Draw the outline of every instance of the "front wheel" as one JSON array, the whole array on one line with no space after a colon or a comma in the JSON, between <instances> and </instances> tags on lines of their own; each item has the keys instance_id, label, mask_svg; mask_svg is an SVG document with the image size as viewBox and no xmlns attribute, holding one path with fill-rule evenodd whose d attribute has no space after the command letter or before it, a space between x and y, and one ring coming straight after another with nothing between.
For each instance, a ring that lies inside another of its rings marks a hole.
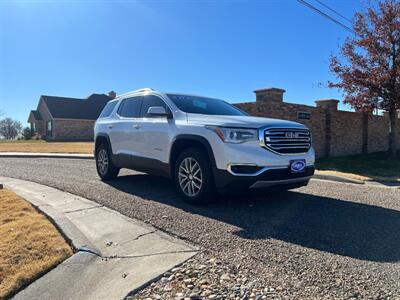
<instances>
[{"instance_id":1,"label":"front wheel","mask_svg":"<svg viewBox=\"0 0 400 300\"><path fill-rule=\"evenodd\" d=\"M115 167L113 164L111 157L110 152L108 148L105 144L101 144L98 148L96 152L96 166L97 172L101 179L105 180L109 180L114 179L118 176L119 170L119 168Z\"/></svg>"},{"instance_id":2,"label":"front wheel","mask_svg":"<svg viewBox=\"0 0 400 300\"><path fill-rule=\"evenodd\" d=\"M185 201L192 204L204 204L213 201L216 195L216 190L213 178L213 176L208 157L201 149L193 148L187 148L179 156L176 162L174 176L177 189Z\"/></svg>"}]
</instances>

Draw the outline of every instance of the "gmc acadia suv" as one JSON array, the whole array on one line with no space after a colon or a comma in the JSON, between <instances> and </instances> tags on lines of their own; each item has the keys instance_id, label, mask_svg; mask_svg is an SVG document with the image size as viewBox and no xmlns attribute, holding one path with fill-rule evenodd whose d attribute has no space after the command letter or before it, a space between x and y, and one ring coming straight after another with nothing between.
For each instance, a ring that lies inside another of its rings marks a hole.
<instances>
[{"instance_id":1,"label":"gmc acadia suv","mask_svg":"<svg viewBox=\"0 0 400 300\"><path fill-rule=\"evenodd\" d=\"M163 93L147 88L121 95L107 104L95 124L95 156L98 175L104 180L115 179L122 167L172 178L179 192L187 202L199 204L212 200L217 192L229 192L246 189L257 189L276 186L285 189L289 189L306 185L314 173L314 152L311 146L311 136L309 131L303 124L282 120L256 117L252 117L226 102L221 100L191 95L172 93Z\"/></svg>"}]
</instances>

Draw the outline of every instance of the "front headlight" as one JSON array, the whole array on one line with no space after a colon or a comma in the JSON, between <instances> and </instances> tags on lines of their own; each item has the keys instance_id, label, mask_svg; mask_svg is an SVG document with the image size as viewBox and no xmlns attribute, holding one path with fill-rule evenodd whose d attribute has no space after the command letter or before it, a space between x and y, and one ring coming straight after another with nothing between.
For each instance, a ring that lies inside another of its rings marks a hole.
<instances>
[{"instance_id":1,"label":"front headlight","mask_svg":"<svg viewBox=\"0 0 400 300\"><path fill-rule=\"evenodd\" d=\"M206 128L211 130L217 134L221 139L223 141L227 143L242 143L247 141L258 140L258 133L257 129L237 128L222 127L214 126L206 126Z\"/></svg>"}]
</instances>

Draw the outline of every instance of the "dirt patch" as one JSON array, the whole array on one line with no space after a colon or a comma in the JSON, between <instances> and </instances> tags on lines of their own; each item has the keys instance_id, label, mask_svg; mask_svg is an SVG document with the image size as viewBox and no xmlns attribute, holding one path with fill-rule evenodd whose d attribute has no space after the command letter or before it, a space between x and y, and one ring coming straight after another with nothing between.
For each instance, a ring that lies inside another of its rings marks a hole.
<instances>
[{"instance_id":1,"label":"dirt patch","mask_svg":"<svg viewBox=\"0 0 400 300\"><path fill-rule=\"evenodd\" d=\"M10 191L5 189L0 189L0 295L0 299L7 298L73 254L72 248L68 244L50 221L27 202Z\"/></svg>"}]
</instances>

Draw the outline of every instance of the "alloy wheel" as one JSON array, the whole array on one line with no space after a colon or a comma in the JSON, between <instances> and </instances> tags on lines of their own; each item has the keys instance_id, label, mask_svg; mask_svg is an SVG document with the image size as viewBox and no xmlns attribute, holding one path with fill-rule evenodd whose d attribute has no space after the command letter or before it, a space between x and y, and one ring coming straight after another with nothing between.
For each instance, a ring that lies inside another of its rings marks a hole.
<instances>
[{"instance_id":1,"label":"alloy wheel","mask_svg":"<svg viewBox=\"0 0 400 300\"><path fill-rule=\"evenodd\" d=\"M97 161L98 168L100 173L103 175L107 173L109 162L107 151L105 149L101 149L98 154Z\"/></svg>"},{"instance_id":2,"label":"alloy wheel","mask_svg":"<svg viewBox=\"0 0 400 300\"><path fill-rule=\"evenodd\" d=\"M201 168L199 164L193 157L188 157L181 161L179 168L178 175L179 184L181 189L187 196L191 197L195 197L200 191L202 187L203 181Z\"/></svg>"}]
</instances>

